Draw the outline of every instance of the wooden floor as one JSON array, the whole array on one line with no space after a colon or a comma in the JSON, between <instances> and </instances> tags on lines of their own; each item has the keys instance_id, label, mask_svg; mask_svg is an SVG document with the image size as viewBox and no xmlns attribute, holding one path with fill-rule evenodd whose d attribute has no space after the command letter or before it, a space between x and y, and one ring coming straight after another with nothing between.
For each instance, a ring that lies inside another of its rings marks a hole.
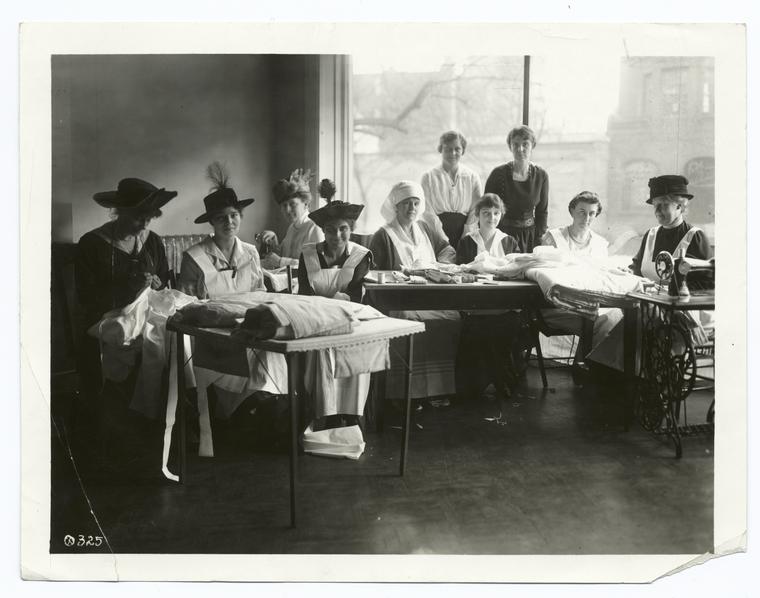
<instances>
[{"instance_id":1,"label":"wooden floor","mask_svg":"<svg viewBox=\"0 0 760 598\"><path fill-rule=\"evenodd\" d=\"M75 548L77 552L158 553L528 554L701 553L712 550L713 506L713 439L685 438L683 459L675 460L672 445L643 431L636 423L627 433L621 425L619 387L574 386L566 370L551 371L549 392L542 391L537 371L531 368L517 395L501 406L502 423L484 419L498 414L500 408L482 404L444 408L425 407L414 415L407 474L398 477L400 438L397 414L389 408L384 433L366 432L366 451L359 461L336 460L303 455L299 457L299 528L289 529L288 454L233 443L230 429L217 429L217 457L207 460L190 454L186 485L165 481L159 470L161 429L134 420L125 426L130 441L119 440L119 433L109 434L122 452L105 467L97 464L103 454L75 423L57 418L53 427L51 552L73 552L64 543L65 534L104 537L101 547ZM712 394L703 392L695 396L688 415L695 422L702 421Z\"/></svg>"}]
</instances>

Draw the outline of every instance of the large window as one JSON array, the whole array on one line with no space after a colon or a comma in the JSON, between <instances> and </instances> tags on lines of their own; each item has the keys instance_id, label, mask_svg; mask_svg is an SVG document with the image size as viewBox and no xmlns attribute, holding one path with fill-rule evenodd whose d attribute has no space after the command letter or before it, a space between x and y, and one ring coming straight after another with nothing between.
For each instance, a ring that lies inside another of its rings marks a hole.
<instances>
[{"instance_id":1,"label":"large window","mask_svg":"<svg viewBox=\"0 0 760 598\"><path fill-rule=\"evenodd\" d=\"M380 216L380 207L392 185L401 180L420 181L422 174L441 162L437 147L440 134L452 128L461 131L469 142L463 162L480 174L484 182L491 169L507 158L506 133L513 126L520 123L522 116L523 57L491 57L443 58L424 61L408 59L399 63L383 61L382 57L354 55L352 88L353 126L353 165L351 198L366 205L358 230L373 233L383 222Z\"/></svg>"},{"instance_id":2,"label":"large window","mask_svg":"<svg viewBox=\"0 0 760 598\"><path fill-rule=\"evenodd\" d=\"M713 59L700 57L623 57L579 49L571 55L530 56L529 123L539 139L532 158L547 170L550 178L549 226L568 224L567 204L581 190L593 190L601 196L605 210L595 228L612 242L619 237L640 235L655 223L650 208L644 203L648 196L648 179L659 174L682 174L694 177L695 197L689 220L712 231L714 182L704 175L714 155ZM469 139L463 162L478 172L484 181L494 167L512 158L504 141L508 130L523 120L523 57L467 57L391 63L380 58L357 55L352 57L353 163L351 177L351 199L366 204L365 216L359 226L362 232L373 232L382 224L379 209L391 185L401 179L419 180L423 173L441 162L436 150L439 134L448 129L458 129Z\"/></svg>"}]
</instances>

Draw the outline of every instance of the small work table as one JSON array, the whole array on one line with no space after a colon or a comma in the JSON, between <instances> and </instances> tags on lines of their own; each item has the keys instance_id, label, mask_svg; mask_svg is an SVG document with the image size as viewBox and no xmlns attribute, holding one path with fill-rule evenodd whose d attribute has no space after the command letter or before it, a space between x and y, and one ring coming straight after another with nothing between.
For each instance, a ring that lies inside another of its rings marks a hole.
<instances>
[{"instance_id":1,"label":"small work table","mask_svg":"<svg viewBox=\"0 0 760 598\"><path fill-rule=\"evenodd\" d=\"M259 340L249 344L231 338L232 329L204 328L184 324L171 317L167 323L167 330L176 332L177 386L178 390L177 415L179 422L179 483L185 479L186 469L186 420L184 410L185 384L184 373L185 354L184 347L184 334L198 338L221 339L244 348L260 349L285 355L288 371L288 393L290 408L290 504L291 526L296 526L296 503L298 416L298 398L297 394L300 371L298 356L304 352L334 348L341 348L394 338L407 337L408 367L406 374L406 412L402 432L400 475L404 475L408 450L411 403L409 396L413 358L413 335L423 332L425 328L424 323L391 318L384 318L362 321L351 333L337 335L305 338L293 340Z\"/></svg>"},{"instance_id":2,"label":"small work table","mask_svg":"<svg viewBox=\"0 0 760 598\"><path fill-rule=\"evenodd\" d=\"M628 295L640 304L642 330L640 351L641 363L641 372L636 410L641 425L649 432L666 435L674 442L676 458L682 457L682 435L714 434L714 400L711 404L704 424L694 425L679 425L681 405L693 390L697 374L697 358L712 351L712 347L695 347L689 330L684 321L683 312L695 310L715 310L714 292L706 291L692 294L687 300L669 296L665 293L632 293Z\"/></svg>"}]
</instances>

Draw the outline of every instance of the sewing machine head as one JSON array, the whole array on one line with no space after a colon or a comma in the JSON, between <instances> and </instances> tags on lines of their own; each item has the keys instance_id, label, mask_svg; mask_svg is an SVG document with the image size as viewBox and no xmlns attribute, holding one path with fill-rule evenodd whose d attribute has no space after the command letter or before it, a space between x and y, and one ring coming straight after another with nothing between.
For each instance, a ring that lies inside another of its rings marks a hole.
<instances>
[{"instance_id":1,"label":"sewing machine head","mask_svg":"<svg viewBox=\"0 0 760 598\"><path fill-rule=\"evenodd\" d=\"M688 275L695 272L715 270L715 259L704 260L686 257L684 250L677 258L666 251L661 251L655 258L655 270L662 286L668 280L668 295L672 297L678 297L684 300L688 300L690 293L688 286Z\"/></svg>"}]
</instances>

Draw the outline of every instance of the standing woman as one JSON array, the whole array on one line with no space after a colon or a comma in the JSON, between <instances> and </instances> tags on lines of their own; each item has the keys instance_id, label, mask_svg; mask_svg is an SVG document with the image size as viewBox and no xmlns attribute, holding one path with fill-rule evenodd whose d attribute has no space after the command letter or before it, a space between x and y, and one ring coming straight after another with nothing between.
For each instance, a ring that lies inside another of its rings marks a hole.
<instances>
[{"instance_id":1,"label":"standing woman","mask_svg":"<svg viewBox=\"0 0 760 598\"><path fill-rule=\"evenodd\" d=\"M363 206L339 201L330 201L335 191L333 182L326 179L320 184L320 195L328 199L328 204L308 216L324 233L325 241L318 243L309 243L304 246L299 261L299 295L316 295L360 303L362 299L362 282L370 268L372 256L369 250L348 240ZM308 354L306 376L315 399L315 417L328 418L335 416L347 416L352 424L363 414L370 382L370 373L361 373L347 377L334 378L323 374L335 360L331 356L331 349ZM333 427L338 422L329 422L327 427Z\"/></svg>"},{"instance_id":2,"label":"standing woman","mask_svg":"<svg viewBox=\"0 0 760 598\"><path fill-rule=\"evenodd\" d=\"M292 266L296 268L303 246L308 243L317 243L324 240L323 234L319 227L309 218L309 208L312 198L309 184L312 177L311 171L298 169L292 172L288 179L280 179L273 187L273 196L289 225L284 238L280 244L275 233L270 230L263 231L260 236L261 245L270 249L262 260L262 267L269 269L274 269L285 266Z\"/></svg>"},{"instance_id":3,"label":"standing woman","mask_svg":"<svg viewBox=\"0 0 760 598\"><path fill-rule=\"evenodd\" d=\"M116 218L82 236L78 244L75 271L75 281L78 300L82 310L83 332L101 319L105 312L129 305L146 286L157 290L167 285L169 269L163 245L159 236L146 228L152 219L162 216L161 208L177 195L177 191L167 191L138 178L125 178L120 181L116 190L97 193L92 197L98 205L112 210ZM78 360L78 365L86 394L92 398L97 394L101 383L100 351L98 341L83 333Z\"/></svg>"},{"instance_id":4,"label":"standing woman","mask_svg":"<svg viewBox=\"0 0 760 598\"><path fill-rule=\"evenodd\" d=\"M497 167L490 174L486 182L485 193L496 193L505 204L505 214L499 226L501 230L517 239L521 252L531 252L536 245L540 245L540 241L547 229L549 181L546 171L529 160L536 145L535 133L529 127L522 125L511 130L507 138L507 143L514 157L513 161Z\"/></svg>"},{"instance_id":5,"label":"standing woman","mask_svg":"<svg viewBox=\"0 0 760 598\"><path fill-rule=\"evenodd\" d=\"M429 209L423 216L429 223L432 218L439 218L444 232L453 248L456 247L464 232L472 208L482 195L482 184L479 175L460 162L467 148L467 141L461 133L452 130L442 134L439 140L438 150L442 159L441 164L422 175L421 183Z\"/></svg>"},{"instance_id":6,"label":"standing woman","mask_svg":"<svg viewBox=\"0 0 760 598\"><path fill-rule=\"evenodd\" d=\"M187 250L183 255L178 285L180 291L201 299L216 299L228 295L265 289L258 251L253 245L241 241L237 236L243 216L243 209L255 201L251 198L239 201L233 188L228 186L228 172L218 161L207 167L207 176L214 184L212 192L204 198L205 212L195 219L195 223L211 223L213 235ZM193 358L201 417L201 455L212 455L206 393L207 386L214 384L219 408L224 416L228 416L254 391L264 391L274 394L284 394L287 390L287 370L284 356L270 352L248 349L244 352L238 349L232 349L226 344L197 339L195 343Z\"/></svg>"}]
</instances>

